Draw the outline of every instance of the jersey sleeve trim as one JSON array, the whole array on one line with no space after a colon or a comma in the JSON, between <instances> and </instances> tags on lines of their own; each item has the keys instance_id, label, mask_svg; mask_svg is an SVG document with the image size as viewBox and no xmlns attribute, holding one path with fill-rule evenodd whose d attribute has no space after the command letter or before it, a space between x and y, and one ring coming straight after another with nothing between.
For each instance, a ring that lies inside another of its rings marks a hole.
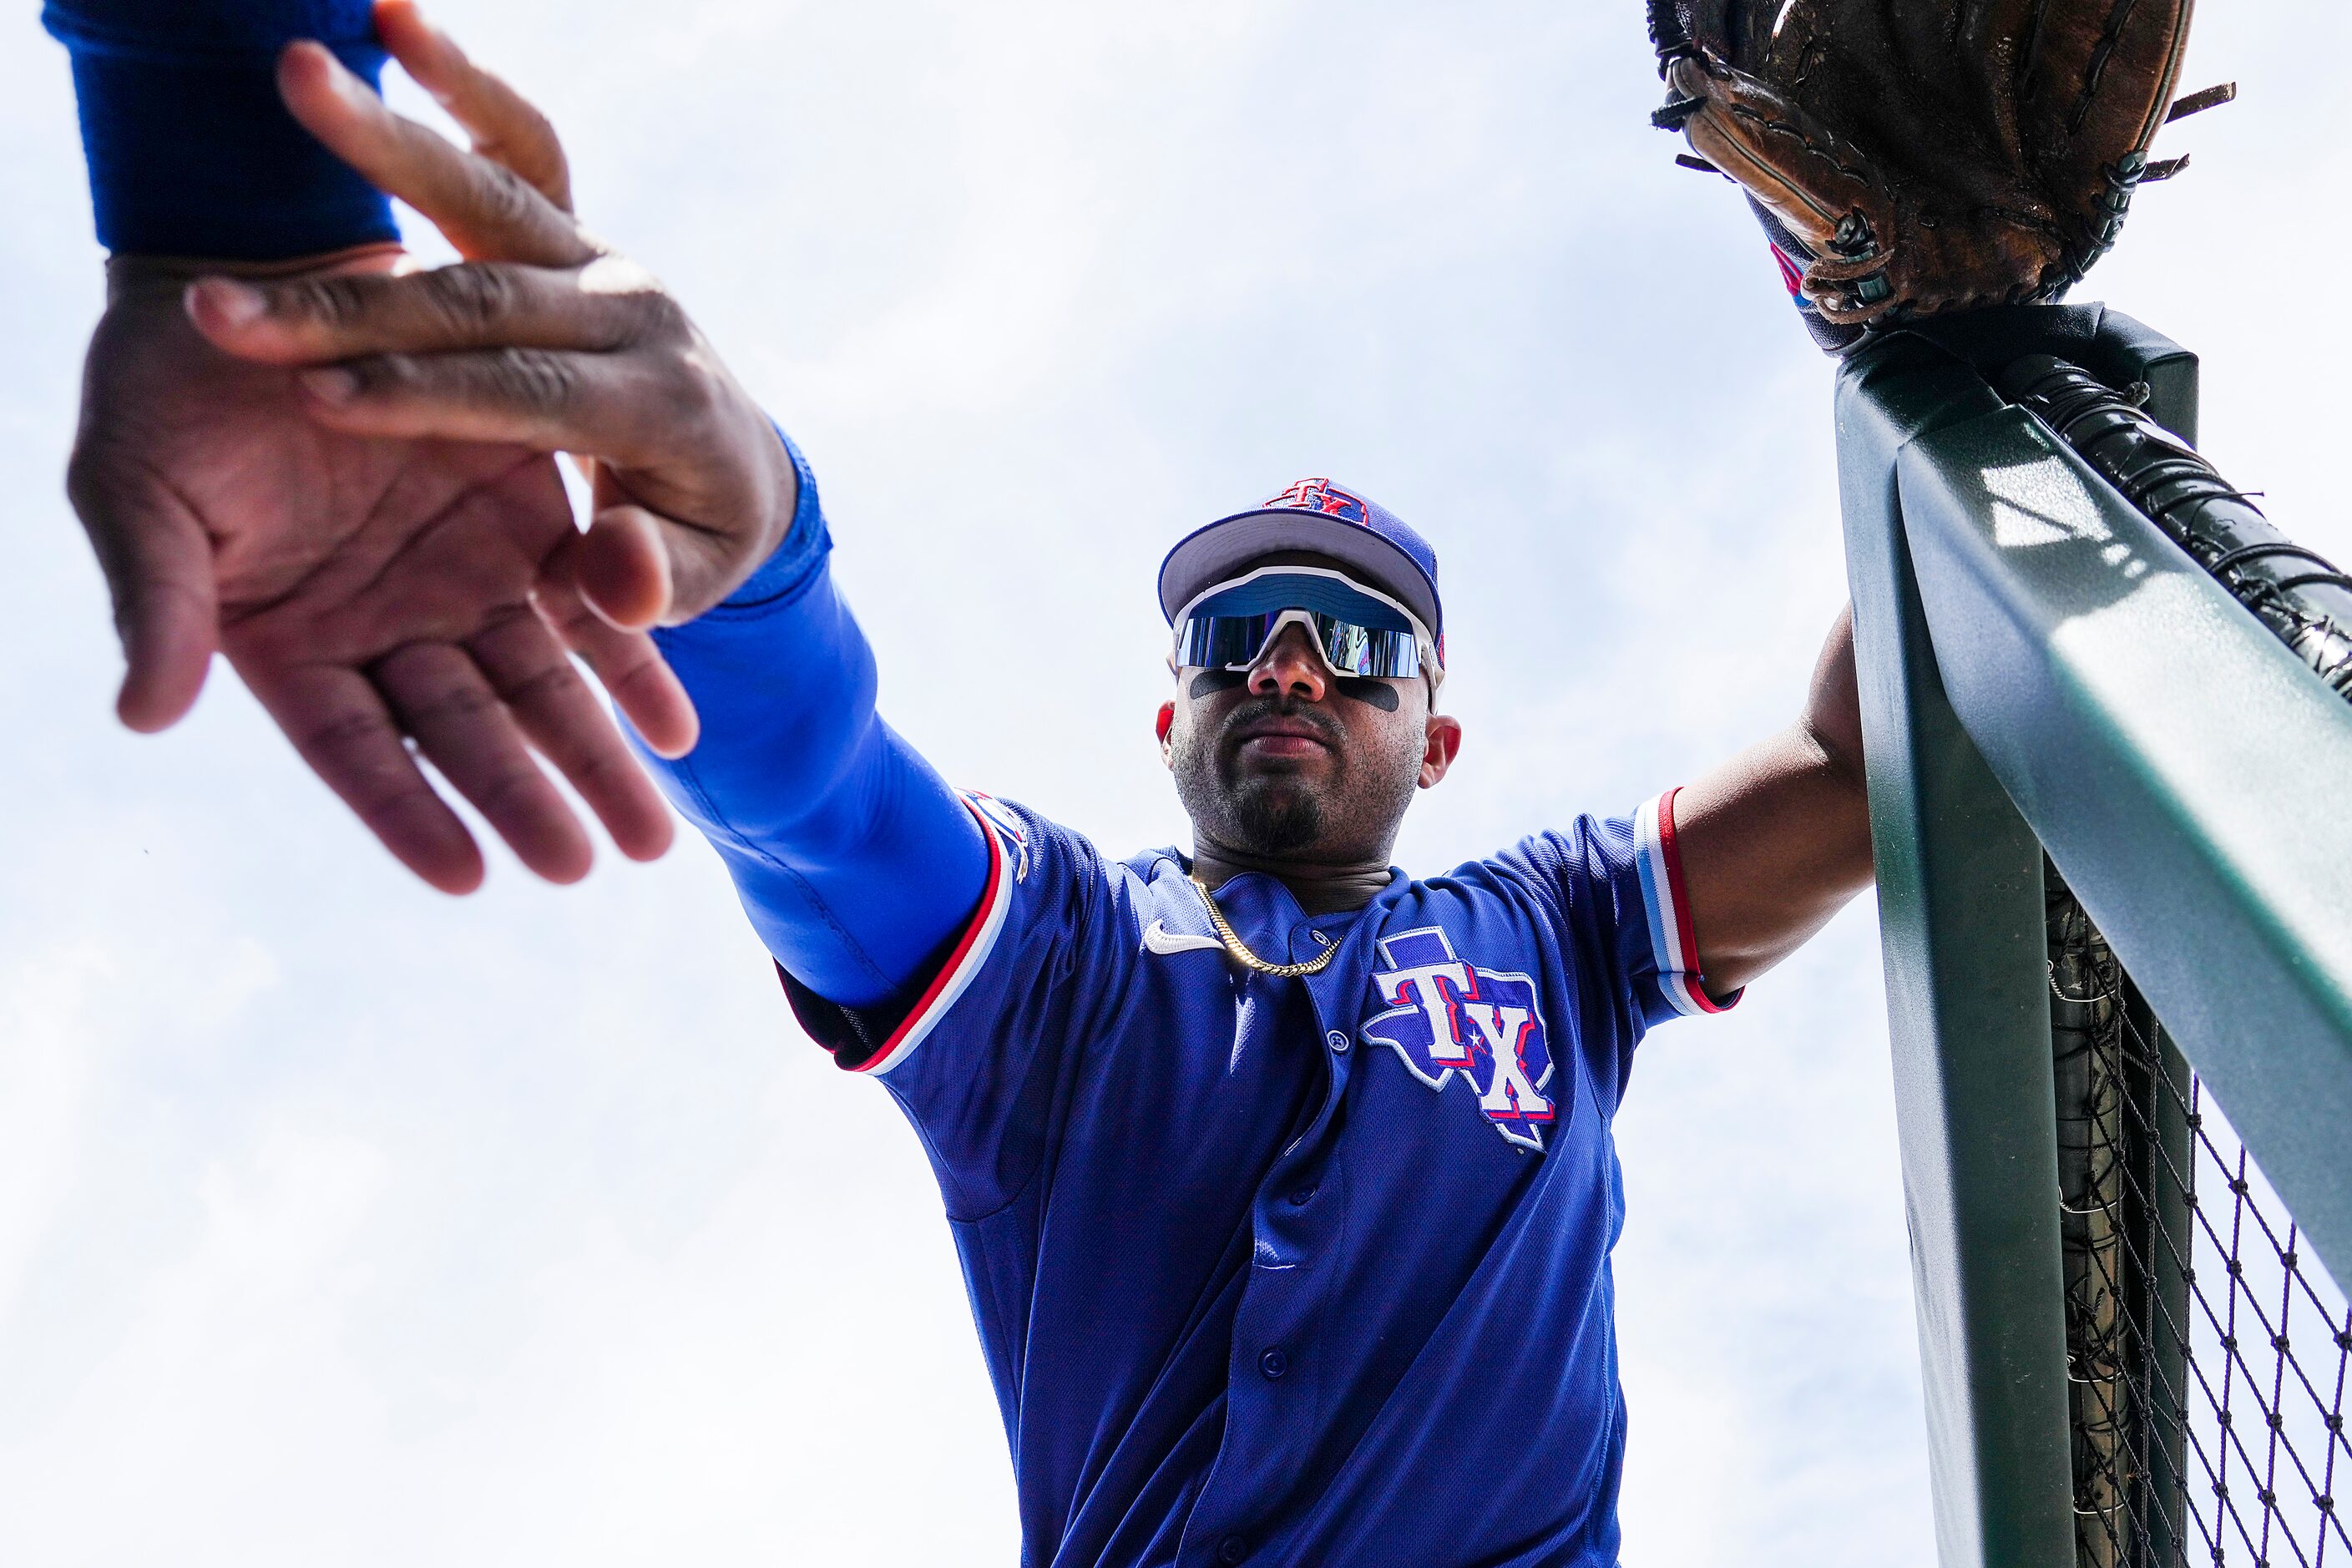
<instances>
[{"instance_id":1,"label":"jersey sleeve trim","mask_svg":"<svg viewBox=\"0 0 2352 1568\"><path fill-rule=\"evenodd\" d=\"M908 1058L973 981L989 957L1006 920L1013 880L1001 832L967 795L957 796L978 821L991 858L982 898L970 922L929 986L882 1045L863 1062L848 1068L855 1072L877 1075L887 1073Z\"/></svg>"},{"instance_id":2,"label":"jersey sleeve trim","mask_svg":"<svg viewBox=\"0 0 2352 1568\"><path fill-rule=\"evenodd\" d=\"M1719 1002L1707 995L1699 970L1698 954L1673 815L1676 787L1644 804L1636 811L1634 825L1639 876L1660 987L1671 1005L1685 1016L1728 1011L1739 999L1739 992Z\"/></svg>"}]
</instances>

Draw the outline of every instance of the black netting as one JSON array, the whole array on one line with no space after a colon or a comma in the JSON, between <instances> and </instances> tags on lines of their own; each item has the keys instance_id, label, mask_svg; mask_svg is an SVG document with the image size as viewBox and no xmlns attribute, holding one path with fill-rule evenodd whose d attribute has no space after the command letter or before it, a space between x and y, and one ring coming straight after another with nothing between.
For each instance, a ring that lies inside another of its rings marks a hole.
<instances>
[{"instance_id":1,"label":"black netting","mask_svg":"<svg viewBox=\"0 0 2352 1568\"><path fill-rule=\"evenodd\" d=\"M2352 1542L2335 1500L2339 1476L2352 1473L2343 1413L2352 1330L2344 1295L2300 1241L2293 1220L2053 867L2047 872L2078 1559L2084 1568L2165 1568L2208 1563L2262 1568L2352 1563Z\"/></svg>"}]
</instances>

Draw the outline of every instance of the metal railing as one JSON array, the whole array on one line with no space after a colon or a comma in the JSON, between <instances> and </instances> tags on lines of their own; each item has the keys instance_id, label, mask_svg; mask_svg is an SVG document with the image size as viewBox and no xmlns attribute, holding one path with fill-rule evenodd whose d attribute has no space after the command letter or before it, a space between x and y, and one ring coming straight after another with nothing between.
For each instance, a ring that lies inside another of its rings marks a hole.
<instances>
[{"instance_id":1,"label":"metal railing","mask_svg":"<svg viewBox=\"0 0 2352 1568\"><path fill-rule=\"evenodd\" d=\"M2195 457L2196 362L2174 344L2095 306L1992 311L1885 338L1848 361L1837 396L1841 464L1939 1546L1947 1568L2352 1562L2334 1491L2347 1465L2342 1395L2352 1323L2319 1258L2352 1257L2352 821L2336 801L2352 772L2350 582L2288 543Z\"/></svg>"}]
</instances>

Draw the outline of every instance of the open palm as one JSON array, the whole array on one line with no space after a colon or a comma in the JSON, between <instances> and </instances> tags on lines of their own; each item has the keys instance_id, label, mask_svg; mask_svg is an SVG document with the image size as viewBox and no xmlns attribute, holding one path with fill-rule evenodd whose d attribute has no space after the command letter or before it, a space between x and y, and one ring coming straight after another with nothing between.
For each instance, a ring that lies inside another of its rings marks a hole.
<instances>
[{"instance_id":1,"label":"open palm","mask_svg":"<svg viewBox=\"0 0 2352 1568\"><path fill-rule=\"evenodd\" d=\"M570 880L587 868L586 838L514 732L516 726L571 776L626 853L658 854L667 842L667 818L530 600L541 564L573 531L568 501L548 456L514 446L352 436L307 418L293 374L230 357L200 337L183 305L185 274L120 262L88 362L84 429L71 469L70 489L115 584L131 666L121 711L135 728L161 728L192 702L215 641L301 753L402 859L436 885L456 890L478 882L482 868L469 835L431 789L402 742L409 735L538 872ZM392 258L372 256L358 265L381 270Z\"/></svg>"}]
</instances>

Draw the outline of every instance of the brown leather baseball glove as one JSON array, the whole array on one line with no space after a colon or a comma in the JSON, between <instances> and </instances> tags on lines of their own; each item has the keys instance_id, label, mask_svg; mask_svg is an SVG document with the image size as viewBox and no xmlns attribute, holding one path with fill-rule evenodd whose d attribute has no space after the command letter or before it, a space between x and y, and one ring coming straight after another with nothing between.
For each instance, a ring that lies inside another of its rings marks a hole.
<instances>
[{"instance_id":1,"label":"brown leather baseball glove","mask_svg":"<svg viewBox=\"0 0 2352 1568\"><path fill-rule=\"evenodd\" d=\"M2059 298L2115 242L2136 187L2179 166L2148 164L2147 151L2174 92L2189 27L2192 0L1648 0L1650 30L1670 94L1656 123L1684 132L1700 160L1744 185L1783 250L1794 286L1832 332L1815 332L1832 348L1879 320Z\"/></svg>"}]
</instances>

